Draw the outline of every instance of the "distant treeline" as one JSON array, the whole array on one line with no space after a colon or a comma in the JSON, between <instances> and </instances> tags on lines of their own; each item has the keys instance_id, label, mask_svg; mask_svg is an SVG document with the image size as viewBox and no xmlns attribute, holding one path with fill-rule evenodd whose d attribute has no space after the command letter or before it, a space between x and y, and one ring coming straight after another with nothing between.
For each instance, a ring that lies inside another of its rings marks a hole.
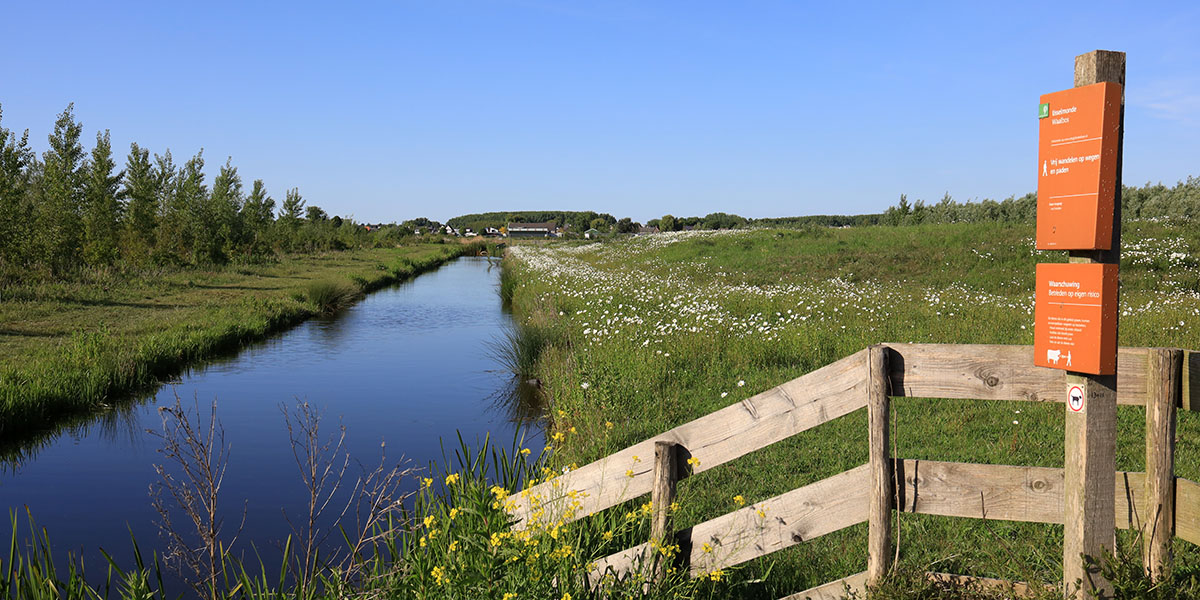
<instances>
[{"instance_id":1,"label":"distant treeline","mask_svg":"<svg viewBox=\"0 0 1200 600\"><path fill-rule=\"evenodd\" d=\"M910 204L905 195L901 195L899 202L885 211L880 220L880 224L895 225L930 223L992 222L1016 223L1020 222L1033 223L1036 218L1037 197L1035 192L1019 197L1010 197L1001 201L986 199L979 202L960 202L953 200L948 193L938 203L929 205L920 200ZM1122 219L1192 219L1200 216L1200 178L1190 176L1172 187L1148 183L1140 187L1122 186Z\"/></svg>"},{"instance_id":2,"label":"distant treeline","mask_svg":"<svg viewBox=\"0 0 1200 600\"><path fill-rule=\"evenodd\" d=\"M48 150L39 157L30 149L28 129L21 136L0 126L0 274L29 269L45 269L60 275L81 266L207 264L259 258L278 252L299 252L338 249L383 241L383 237L404 232L372 232L305 202L296 188L287 190L278 211L262 180L254 180L247 193L236 167L227 160L214 179L211 188L205 183L203 150L178 166L168 150L159 156L133 142L122 169L118 170L107 130L97 134L95 146L87 153L81 142L83 126L74 119L72 104L57 117Z\"/></svg>"},{"instance_id":3,"label":"distant treeline","mask_svg":"<svg viewBox=\"0 0 1200 600\"><path fill-rule=\"evenodd\" d=\"M478 233L489 227L498 229L510 223L541 223L552 222L559 226L567 226L576 233L581 233L591 228L606 230L618 222L611 214L588 211L508 211L506 212L491 212L463 215L449 219L446 224L461 231L469 228Z\"/></svg>"}]
</instances>

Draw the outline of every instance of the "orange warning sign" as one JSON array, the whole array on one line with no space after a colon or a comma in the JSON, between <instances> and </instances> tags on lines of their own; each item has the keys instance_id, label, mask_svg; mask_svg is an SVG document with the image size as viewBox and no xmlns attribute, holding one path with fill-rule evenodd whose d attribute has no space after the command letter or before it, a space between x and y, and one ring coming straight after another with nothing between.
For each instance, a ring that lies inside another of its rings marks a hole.
<instances>
[{"instance_id":1,"label":"orange warning sign","mask_svg":"<svg viewBox=\"0 0 1200 600\"><path fill-rule=\"evenodd\" d=\"M1035 335L1034 339L1035 365L1097 375L1115 374L1116 368L1117 344L1116 336L1118 267L1114 264L1082 263L1038 264L1036 268Z\"/></svg>"},{"instance_id":2,"label":"orange warning sign","mask_svg":"<svg viewBox=\"0 0 1200 600\"><path fill-rule=\"evenodd\" d=\"M1040 96L1039 112L1039 138L1036 247L1040 250L1079 250L1110 249L1113 223L1122 86L1115 83L1099 83Z\"/></svg>"}]
</instances>

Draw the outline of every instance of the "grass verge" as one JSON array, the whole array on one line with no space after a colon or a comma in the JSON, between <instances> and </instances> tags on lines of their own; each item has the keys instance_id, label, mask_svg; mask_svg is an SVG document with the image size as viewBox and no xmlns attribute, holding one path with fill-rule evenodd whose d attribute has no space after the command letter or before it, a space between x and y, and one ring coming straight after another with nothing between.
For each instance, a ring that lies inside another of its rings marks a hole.
<instances>
[{"instance_id":1,"label":"grass verge","mask_svg":"<svg viewBox=\"0 0 1200 600\"><path fill-rule=\"evenodd\" d=\"M5 301L0 307L0 437L4 446L24 446L52 429L114 407L127 394L152 386L197 361L227 352L303 321L313 315L335 311L366 293L438 266L447 260L476 251L473 245L431 244L387 249L358 250L286 259L271 265L233 266L209 271L187 270L126 273L90 272L75 281L31 281L3 290Z\"/></svg>"}]
</instances>

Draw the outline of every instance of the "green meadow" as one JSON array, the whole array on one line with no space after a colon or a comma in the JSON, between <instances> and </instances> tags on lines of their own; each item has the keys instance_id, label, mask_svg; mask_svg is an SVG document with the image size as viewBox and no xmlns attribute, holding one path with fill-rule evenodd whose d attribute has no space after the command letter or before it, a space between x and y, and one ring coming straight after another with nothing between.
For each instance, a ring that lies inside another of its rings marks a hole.
<instances>
[{"instance_id":1,"label":"green meadow","mask_svg":"<svg viewBox=\"0 0 1200 600\"><path fill-rule=\"evenodd\" d=\"M587 244L513 247L506 259L503 290L523 324L543 341L520 362L544 383L555 466L582 465L881 342L1032 344L1034 267L1037 262L1066 262L1065 252L1036 252L1031 225L952 224L885 227L778 229L670 233ZM1063 407L1057 404L900 398L893 401L896 456L920 459L1056 467L1063 465ZM1146 221L1126 223L1121 274L1120 345L1200 348L1200 231L1185 225ZM735 495L753 503L867 463L867 415L861 410L680 482L678 528L717 517L735 508ZM1053 584L1061 578L1061 526L905 514L899 519L899 563L902 573L931 570ZM866 525L861 525L786 549L732 571L739 597L777 598L866 569ZM1117 469L1136 471L1144 469L1144 408L1120 407ZM1200 415L1179 414L1177 475L1200 480ZM1196 590L1200 550L1179 540L1175 588ZM1133 536L1122 533L1119 548L1138 560ZM628 511L634 503L607 511Z\"/></svg>"}]
</instances>

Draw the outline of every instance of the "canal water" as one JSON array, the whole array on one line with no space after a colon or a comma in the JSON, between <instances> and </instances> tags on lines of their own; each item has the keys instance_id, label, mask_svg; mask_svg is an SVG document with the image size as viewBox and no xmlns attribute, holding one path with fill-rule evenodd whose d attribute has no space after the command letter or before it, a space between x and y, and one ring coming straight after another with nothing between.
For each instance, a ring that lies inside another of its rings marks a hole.
<instances>
[{"instance_id":1,"label":"canal water","mask_svg":"<svg viewBox=\"0 0 1200 600\"><path fill-rule=\"evenodd\" d=\"M530 412L514 401L514 382L489 348L511 324L498 295L499 263L485 257L464 257L405 283L376 292L336 316L310 320L288 332L192 370L157 391L87 425L68 430L0 473L0 504L10 511L29 508L39 527L46 527L57 554L82 550L93 581L106 567L98 548L103 548L126 565L132 554L128 537L131 530L145 553L164 546L147 490L157 479L153 465L164 463L160 440L146 430L162 431L159 407L173 406L178 396L186 408L206 415L214 401L230 459L220 494L227 535L236 531L244 507L245 525L237 546L271 556L290 530L283 511L297 518L308 501L291 447L282 409L304 401L321 411L323 438L334 434L344 424L346 446L353 458L346 485L360 472L357 464L377 466L384 450L388 461L421 468L458 448L458 435L476 448L486 434L507 447L520 435L536 456L542 446L539 429L519 423ZM11 530L6 518L0 525L5 540Z\"/></svg>"}]
</instances>

